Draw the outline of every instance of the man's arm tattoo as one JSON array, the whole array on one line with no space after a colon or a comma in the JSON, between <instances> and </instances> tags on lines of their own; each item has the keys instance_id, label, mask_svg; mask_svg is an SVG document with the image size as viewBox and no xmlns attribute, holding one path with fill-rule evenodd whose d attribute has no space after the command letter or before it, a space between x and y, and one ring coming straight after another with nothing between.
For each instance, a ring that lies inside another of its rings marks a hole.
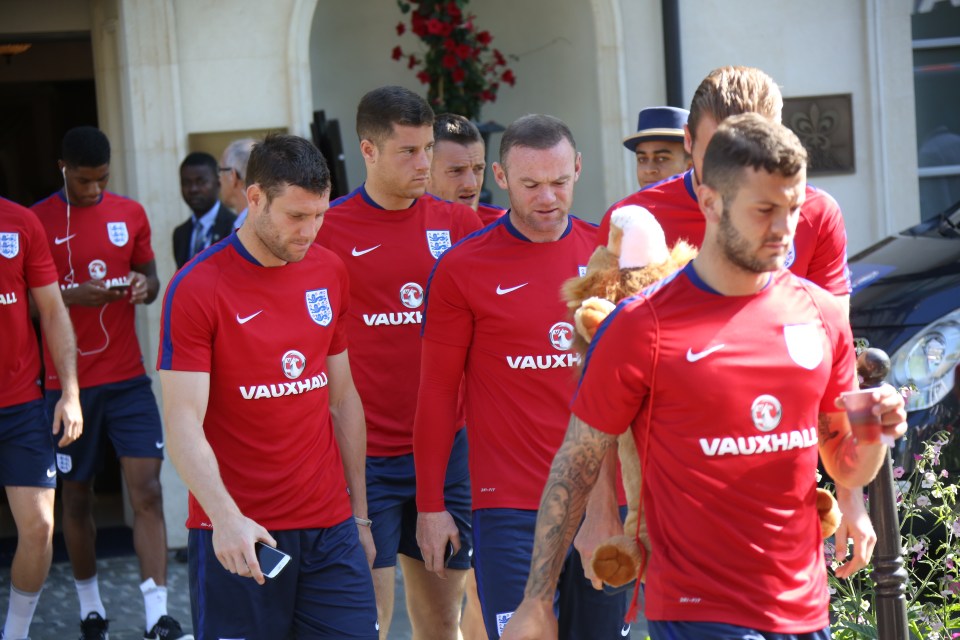
<instances>
[{"instance_id":1,"label":"man's arm tattoo","mask_svg":"<svg viewBox=\"0 0 960 640\"><path fill-rule=\"evenodd\" d=\"M542 498L536 522L535 541L525 596L531 598L553 598L565 553L581 520L590 490L596 481L607 448L615 442L615 436L601 432L584 423L577 416L572 416L565 438L553 462Z\"/></svg>"}]
</instances>

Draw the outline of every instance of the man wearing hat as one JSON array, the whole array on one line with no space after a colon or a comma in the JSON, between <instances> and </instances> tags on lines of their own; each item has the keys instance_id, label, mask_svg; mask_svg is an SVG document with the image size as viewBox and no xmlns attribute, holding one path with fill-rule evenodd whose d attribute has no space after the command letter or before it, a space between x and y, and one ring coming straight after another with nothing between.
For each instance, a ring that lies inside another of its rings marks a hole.
<instances>
[{"instance_id":1,"label":"man wearing hat","mask_svg":"<svg viewBox=\"0 0 960 640\"><path fill-rule=\"evenodd\" d=\"M683 172L690 168L691 160L684 150L684 125L686 125L689 112L681 108L662 106L642 109L639 114L637 132L624 139L623 146L636 154L638 182L641 188Z\"/></svg>"}]
</instances>

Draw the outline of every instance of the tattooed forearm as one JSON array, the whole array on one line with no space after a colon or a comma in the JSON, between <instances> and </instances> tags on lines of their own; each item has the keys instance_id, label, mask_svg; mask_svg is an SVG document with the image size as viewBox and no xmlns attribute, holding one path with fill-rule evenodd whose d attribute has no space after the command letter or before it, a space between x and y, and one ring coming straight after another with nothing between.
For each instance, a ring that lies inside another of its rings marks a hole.
<instances>
[{"instance_id":1,"label":"tattooed forearm","mask_svg":"<svg viewBox=\"0 0 960 640\"><path fill-rule=\"evenodd\" d=\"M553 598L565 553L581 520L590 490L597 478L606 451L610 445L615 443L615 436L601 432L591 427L575 416L571 416L570 425L560 449L554 459L541 502L536 523L535 540L529 576L525 591L525 598Z\"/></svg>"},{"instance_id":2,"label":"tattooed forearm","mask_svg":"<svg viewBox=\"0 0 960 640\"><path fill-rule=\"evenodd\" d=\"M822 412L818 414L818 433L821 446L825 444L839 435L839 431L832 429L832 421L830 415Z\"/></svg>"}]
</instances>

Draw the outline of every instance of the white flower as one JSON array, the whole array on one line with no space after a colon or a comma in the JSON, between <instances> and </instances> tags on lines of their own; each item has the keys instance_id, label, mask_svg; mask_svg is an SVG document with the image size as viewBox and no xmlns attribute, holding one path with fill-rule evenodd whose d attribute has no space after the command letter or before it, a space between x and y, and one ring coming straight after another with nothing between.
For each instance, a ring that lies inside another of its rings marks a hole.
<instances>
[{"instance_id":1,"label":"white flower","mask_svg":"<svg viewBox=\"0 0 960 640\"><path fill-rule=\"evenodd\" d=\"M930 488L935 484L936 480L936 475L932 472L929 471L924 474L921 484L922 488Z\"/></svg>"},{"instance_id":2,"label":"white flower","mask_svg":"<svg viewBox=\"0 0 960 640\"><path fill-rule=\"evenodd\" d=\"M930 505L931 501L929 497L925 495L920 495L916 500L915 504L919 507L925 507Z\"/></svg>"}]
</instances>

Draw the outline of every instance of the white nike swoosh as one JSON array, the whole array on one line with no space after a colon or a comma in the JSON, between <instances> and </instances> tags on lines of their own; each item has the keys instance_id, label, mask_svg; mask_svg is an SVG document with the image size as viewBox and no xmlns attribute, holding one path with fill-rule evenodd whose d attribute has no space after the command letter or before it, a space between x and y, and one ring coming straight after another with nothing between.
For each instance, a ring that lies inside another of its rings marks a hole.
<instances>
[{"instance_id":1,"label":"white nike swoosh","mask_svg":"<svg viewBox=\"0 0 960 640\"><path fill-rule=\"evenodd\" d=\"M67 242L74 237L75 237L76 234L72 234L64 238L55 237L55 245L59 245L63 244Z\"/></svg>"},{"instance_id":2,"label":"white nike swoosh","mask_svg":"<svg viewBox=\"0 0 960 640\"><path fill-rule=\"evenodd\" d=\"M726 344L720 344L709 348L695 354L689 347L686 356L687 362L695 362L707 356L724 348Z\"/></svg>"},{"instance_id":3,"label":"white nike swoosh","mask_svg":"<svg viewBox=\"0 0 960 640\"><path fill-rule=\"evenodd\" d=\"M502 288L499 284L496 291L497 295L503 295L514 291L523 287L529 283L524 283L522 284L508 288Z\"/></svg>"},{"instance_id":4,"label":"white nike swoosh","mask_svg":"<svg viewBox=\"0 0 960 640\"><path fill-rule=\"evenodd\" d=\"M155 443L155 447L158 449L162 449L164 445L164 441L158 441L156 442Z\"/></svg>"},{"instance_id":5,"label":"white nike swoosh","mask_svg":"<svg viewBox=\"0 0 960 640\"><path fill-rule=\"evenodd\" d=\"M620 633L622 637L628 637L630 633L631 625L627 624L622 628Z\"/></svg>"},{"instance_id":6,"label":"white nike swoosh","mask_svg":"<svg viewBox=\"0 0 960 640\"><path fill-rule=\"evenodd\" d=\"M49 469L45 472L48 478L52 478L56 476L56 469Z\"/></svg>"},{"instance_id":7,"label":"white nike swoosh","mask_svg":"<svg viewBox=\"0 0 960 640\"><path fill-rule=\"evenodd\" d=\"M238 312L237 316L236 314L236 319L238 323L242 325L246 323L260 314L263 310L260 310L246 317L241 318Z\"/></svg>"},{"instance_id":8,"label":"white nike swoosh","mask_svg":"<svg viewBox=\"0 0 960 640\"><path fill-rule=\"evenodd\" d=\"M378 244L377 246L362 250L358 250L355 246L352 250L352 255L356 257L364 255L382 246Z\"/></svg>"}]
</instances>

